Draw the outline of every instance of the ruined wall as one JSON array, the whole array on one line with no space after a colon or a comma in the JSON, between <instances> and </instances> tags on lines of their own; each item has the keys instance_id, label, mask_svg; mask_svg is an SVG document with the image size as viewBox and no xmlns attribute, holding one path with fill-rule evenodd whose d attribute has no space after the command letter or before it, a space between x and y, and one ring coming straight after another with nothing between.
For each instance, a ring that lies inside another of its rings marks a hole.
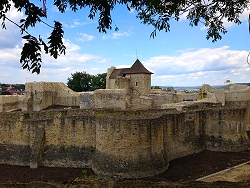
<instances>
[{"instance_id":1,"label":"ruined wall","mask_svg":"<svg viewBox=\"0 0 250 188\"><path fill-rule=\"evenodd\" d=\"M197 93L176 93L178 94L173 94L175 95L174 98L174 102L177 103L184 101L197 101L199 94Z\"/></svg>"},{"instance_id":2,"label":"ruined wall","mask_svg":"<svg viewBox=\"0 0 250 188\"><path fill-rule=\"evenodd\" d=\"M17 110L22 108L21 103L25 96L23 95L0 95L0 112L5 112L13 110Z\"/></svg>"},{"instance_id":3,"label":"ruined wall","mask_svg":"<svg viewBox=\"0 0 250 188\"><path fill-rule=\"evenodd\" d=\"M230 84L226 86L226 90L227 89L230 91L236 91L248 89L250 87L248 85L240 84Z\"/></svg>"},{"instance_id":4,"label":"ruined wall","mask_svg":"<svg viewBox=\"0 0 250 188\"><path fill-rule=\"evenodd\" d=\"M106 84L106 89L115 89L113 88L114 84L114 79L111 79L109 78L112 73L115 68L116 70L116 67L112 66L110 68L109 67L107 71Z\"/></svg>"},{"instance_id":5,"label":"ruined wall","mask_svg":"<svg viewBox=\"0 0 250 188\"><path fill-rule=\"evenodd\" d=\"M237 86L235 89L234 86L231 90L227 91L225 91L225 100L228 101L249 101L250 99L250 94L249 96L250 91L250 87L245 88L247 89L240 90L236 90Z\"/></svg>"},{"instance_id":6,"label":"ruined wall","mask_svg":"<svg viewBox=\"0 0 250 188\"><path fill-rule=\"evenodd\" d=\"M225 90L221 89L217 89L219 90L214 90L213 93L215 96L218 102L220 102L222 105L223 107L225 105L226 99L225 94Z\"/></svg>"},{"instance_id":7,"label":"ruined wall","mask_svg":"<svg viewBox=\"0 0 250 188\"><path fill-rule=\"evenodd\" d=\"M3 164L19 165L30 166L32 151L32 146L35 140L35 133L36 127L38 127L45 130L45 139L42 150L42 160L41 165L47 166L68 167L90 167L92 155L95 147L95 124L93 121L93 117L86 111L76 111L72 110L68 111L64 110L65 111L45 111L36 113L34 112L2 113L0 115L0 163Z\"/></svg>"},{"instance_id":8,"label":"ruined wall","mask_svg":"<svg viewBox=\"0 0 250 188\"><path fill-rule=\"evenodd\" d=\"M165 143L167 150L167 154L170 160L197 153L206 150L205 139L205 123L206 113L202 112L191 112L174 114L166 115L160 120L163 121L165 125Z\"/></svg>"},{"instance_id":9,"label":"ruined wall","mask_svg":"<svg viewBox=\"0 0 250 188\"><path fill-rule=\"evenodd\" d=\"M107 79L106 88L107 89L118 89L118 86L117 86L115 81L117 80L115 79Z\"/></svg>"},{"instance_id":10,"label":"ruined wall","mask_svg":"<svg viewBox=\"0 0 250 188\"><path fill-rule=\"evenodd\" d=\"M156 120L144 118L142 119L134 119L133 117L122 119L124 118L113 117L107 116L109 117L98 118L96 122L96 150L93 161L92 168L97 174L127 178L136 177L143 177L152 176L164 172L168 166L168 158L165 151L163 130L164 124L157 124ZM126 115L129 116L130 112Z\"/></svg>"},{"instance_id":11,"label":"ruined wall","mask_svg":"<svg viewBox=\"0 0 250 188\"><path fill-rule=\"evenodd\" d=\"M91 92L82 92L80 95L80 109L94 109L95 107L95 96L93 91Z\"/></svg>"},{"instance_id":12,"label":"ruined wall","mask_svg":"<svg viewBox=\"0 0 250 188\"><path fill-rule=\"evenodd\" d=\"M160 108L162 104L174 103L174 98L172 93L168 93L164 92L164 94L149 94L149 97L152 98L153 103L153 107L157 107Z\"/></svg>"},{"instance_id":13,"label":"ruined wall","mask_svg":"<svg viewBox=\"0 0 250 188\"><path fill-rule=\"evenodd\" d=\"M126 91L124 92L128 93L130 90L130 79L126 77L116 77L115 79L111 79L111 84L112 82L113 84L112 80L113 82L114 80L114 85L112 89L122 89Z\"/></svg>"},{"instance_id":14,"label":"ruined wall","mask_svg":"<svg viewBox=\"0 0 250 188\"><path fill-rule=\"evenodd\" d=\"M232 102L229 106L221 107L220 104L208 103L194 103L189 105L183 106L181 112L174 110L165 109L161 110L157 109L147 110L112 110L108 109L96 110L51 110L39 112L22 112L0 113L0 163L5 164L12 164L29 166L35 166L33 161L38 161L40 155L41 160L40 165L48 166L71 167L92 167L95 173L108 176L123 177L129 178L153 176L162 172L168 168L168 161L177 158L192 154L197 153L206 149L216 151L241 151L249 148L249 139L247 133L249 130L249 105L246 101L241 107L231 107L236 106ZM37 138L40 138L40 147L35 147ZM41 150L41 154L39 154L38 148Z\"/></svg>"},{"instance_id":15,"label":"ruined wall","mask_svg":"<svg viewBox=\"0 0 250 188\"><path fill-rule=\"evenodd\" d=\"M0 163L2 164L21 165L29 166L29 162L31 149L31 145L30 143L34 141L34 126L22 122L23 117L20 116L20 113L14 112L16 113L0 113Z\"/></svg>"},{"instance_id":16,"label":"ruined wall","mask_svg":"<svg viewBox=\"0 0 250 188\"><path fill-rule=\"evenodd\" d=\"M79 98L81 93L84 93L82 92L76 92L67 87L64 83L58 83L56 89L56 96L54 104L56 105L71 106L79 106L80 102L80 98Z\"/></svg>"},{"instance_id":17,"label":"ruined wall","mask_svg":"<svg viewBox=\"0 0 250 188\"><path fill-rule=\"evenodd\" d=\"M246 109L244 108L234 109L236 108L229 108L224 110L217 110L215 109L207 111L206 141L207 149L213 151L241 151L247 148L249 143L247 132L248 128L246 121L248 121L246 114Z\"/></svg>"},{"instance_id":18,"label":"ruined wall","mask_svg":"<svg viewBox=\"0 0 250 188\"><path fill-rule=\"evenodd\" d=\"M25 85L25 93L26 91L25 97L22 103L22 110L25 111L39 111L44 109L52 105L76 106L80 106L80 100L79 98L80 94L79 92L75 92L68 88L64 83L52 82L27 82Z\"/></svg>"},{"instance_id":19,"label":"ruined wall","mask_svg":"<svg viewBox=\"0 0 250 188\"><path fill-rule=\"evenodd\" d=\"M122 89L98 89L100 90L95 90L94 93L95 108L114 109L126 109L130 103L130 97L126 90Z\"/></svg>"}]
</instances>

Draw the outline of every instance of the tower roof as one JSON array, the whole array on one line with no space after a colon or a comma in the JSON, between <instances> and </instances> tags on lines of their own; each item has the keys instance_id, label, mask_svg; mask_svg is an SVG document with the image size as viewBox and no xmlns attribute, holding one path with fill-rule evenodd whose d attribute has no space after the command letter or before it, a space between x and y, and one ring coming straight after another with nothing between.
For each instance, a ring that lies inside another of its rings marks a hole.
<instances>
[{"instance_id":1,"label":"tower roof","mask_svg":"<svg viewBox=\"0 0 250 188\"><path fill-rule=\"evenodd\" d=\"M124 76L124 74L153 74L152 72L148 71L138 59L137 59L133 65L132 64L131 68L114 69L109 78L112 79L116 78L118 76Z\"/></svg>"},{"instance_id":2,"label":"tower roof","mask_svg":"<svg viewBox=\"0 0 250 188\"><path fill-rule=\"evenodd\" d=\"M153 74L152 72L148 71L138 59L137 59L133 65L132 65L130 69L128 69L126 73L129 74L135 74L140 73L149 74Z\"/></svg>"}]
</instances>

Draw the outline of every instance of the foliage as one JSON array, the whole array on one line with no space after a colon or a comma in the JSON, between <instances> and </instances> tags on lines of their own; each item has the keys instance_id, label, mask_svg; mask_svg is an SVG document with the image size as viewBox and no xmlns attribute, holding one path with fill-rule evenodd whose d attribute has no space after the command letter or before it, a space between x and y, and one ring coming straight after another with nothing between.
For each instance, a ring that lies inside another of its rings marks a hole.
<instances>
[{"instance_id":1,"label":"foliage","mask_svg":"<svg viewBox=\"0 0 250 188\"><path fill-rule=\"evenodd\" d=\"M168 86L166 89L167 92L171 92L174 91L174 87L172 86Z\"/></svg>"},{"instance_id":2,"label":"foliage","mask_svg":"<svg viewBox=\"0 0 250 188\"><path fill-rule=\"evenodd\" d=\"M25 90L25 84L14 84L16 85L12 85L12 88L15 90Z\"/></svg>"},{"instance_id":3,"label":"foliage","mask_svg":"<svg viewBox=\"0 0 250 188\"><path fill-rule=\"evenodd\" d=\"M82 171L84 179L85 178L87 177L87 169L83 169Z\"/></svg>"},{"instance_id":4,"label":"foliage","mask_svg":"<svg viewBox=\"0 0 250 188\"><path fill-rule=\"evenodd\" d=\"M41 20L46 17L45 11L41 8L32 3L28 0L14 0L10 1L6 0L2 0L0 3L0 21L2 21L1 25L3 29L6 29L5 21L7 20L11 22L21 29L20 30L22 37L26 41L23 46L20 59L20 63L22 64L23 69L26 69L31 72L39 74L41 66L42 60L41 56L42 50L47 54L48 53L56 59L60 54L65 54L65 47L62 41L64 32L62 29L62 25L60 22L54 21L54 26L50 26ZM36 24L42 22L53 29L49 37L48 36L48 41L46 44L40 36L36 37L31 35L28 31L29 27L35 27ZM20 24L16 23L7 17L7 14L10 10L12 5L19 11L23 11L26 17L20 20Z\"/></svg>"},{"instance_id":5,"label":"foliage","mask_svg":"<svg viewBox=\"0 0 250 188\"><path fill-rule=\"evenodd\" d=\"M12 94L8 91L2 91L1 95L10 95Z\"/></svg>"},{"instance_id":6,"label":"foliage","mask_svg":"<svg viewBox=\"0 0 250 188\"><path fill-rule=\"evenodd\" d=\"M249 0L211 0L207 1L195 0L177 0L173 1L159 0L149 1L151 0L142 0L138 1L132 0L120 0L116 1L104 0L87 0L83 1L73 0L54 0L54 4L60 12L64 13L66 9L70 9L75 12L79 10L79 9L88 8L89 12L88 18L93 19L98 16L98 24L97 29L101 32L107 33L107 30L112 30L112 21L111 12L118 4L125 5L130 12L132 8L137 14L137 18L141 20L143 24L152 25L154 29L150 37L155 37L158 31L170 31L170 21L174 20L178 21L182 15L186 15L186 17L190 22L190 26L196 26L200 23L207 27L207 34L206 38L210 39L214 42L221 39L221 34L225 34L227 31L223 23L223 21L233 22L237 24L241 23L239 17L249 5ZM20 62L23 68L33 72L40 73L40 71L42 60L41 56L42 50L56 59L61 54L65 54L65 47L63 44L62 40L64 32L61 23L57 21L54 22L54 27L41 20L47 17L46 12L46 7L41 8L33 3L29 0L1 0L0 5L0 19L2 28L6 28L5 21L8 20L20 28L20 31L26 41L24 44L21 54ZM37 37L33 36L28 33L28 29L31 27L35 27L37 23L43 23L50 27L53 29L47 43L39 36ZM11 6L13 6L20 11L23 11L26 17L20 20L20 24L16 23L7 17L7 14L10 10ZM116 26L114 30L119 30Z\"/></svg>"},{"instance_id":7,"label":"foliage","mask_svg":"<svg viewBox=\"0 0 250 188\"><path fill-rule=\"evenodd\" d=\"M163 89L159 86L151 86L151 89Z\"/></svg>"},{"instance_id":8,"label":"foliage","mask_svg":"<svg viewBox=\"0 0 250 188\"><path fill-rule=\"evenodd\" d=\"M97 89L105 89L106 87L106 78L107 74L106 73L94 75L91 75L85 72L77 72L73 74L72 73L70 78L68 78L67 86L74 91L78 92L85 91L93 91Z\"/></svg>"},{"instance_id":9,"label":"foliage","mask_svg":"<svg viewBox=\"0 0 250 188\"><path fill-rule=\"evenodd\" d=\"M91 89L92 91L98 89L105 89L106 87L106 81L107 73L101 73L103 74L98 74L92 77L92 83L91 87L92 85Z\"/></svg>"},{"instance_id":10,"label":"foliage","mask_svg":"<svg viewBox=\"0 0 250 188\"><path fill-rule=\"evenodd\" d=\"M2 91L5 91L7 86L5 85L7 84L1 84Z\"/></svg>"}]
</instances>

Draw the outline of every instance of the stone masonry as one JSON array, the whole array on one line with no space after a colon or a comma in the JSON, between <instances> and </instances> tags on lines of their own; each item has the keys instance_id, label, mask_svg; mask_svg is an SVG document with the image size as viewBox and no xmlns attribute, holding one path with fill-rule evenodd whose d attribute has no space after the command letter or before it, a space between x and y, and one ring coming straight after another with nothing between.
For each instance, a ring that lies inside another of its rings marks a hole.
<instances>
[{"instance_id":1,"label":"stone masonry","mask_svg":"<svg viewBox=\"0 0 250 188\"><path fill-rule=\"evenodd\" d=\"M62 83L50 82L29 82L25 84L26 95L21 97L5 96L0 98L0 164L29 166L34 169L40 166L90 168L97 174L110 177L121 178L135 178L153 176L161 173L168 169L169 161L177 158L207 150L229 152L235 152L249 149L250 121L250 87L233 84L229 85L224 89L216 89L204 84L201 89L202 93L182 94L157 90L151 90L151 72L144 67L138 59L130 68L118 69L111 67L108 71L107 84L106 89L97 90L92 92L84 92L78 93L71 90ZM80 110L71 108L52 110L44 110L49 107L57 105L71 107L79 106Z\"/></svg>"}]
</instances>

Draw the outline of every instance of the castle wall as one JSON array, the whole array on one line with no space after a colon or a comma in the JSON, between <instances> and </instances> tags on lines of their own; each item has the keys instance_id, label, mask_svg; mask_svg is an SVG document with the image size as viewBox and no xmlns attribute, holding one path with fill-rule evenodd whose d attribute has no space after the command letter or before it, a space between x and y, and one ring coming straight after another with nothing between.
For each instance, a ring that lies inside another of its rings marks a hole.
<instances>
[{"instance_id":1,"label":"castle wall","mask_svg":"<svg viewBox=\"0 0 250 188\"><path fill-rule=\"evenodd\" d=\"M225 92L223 89L217 89L219 90L214 90L213 93L215 96L218 102L219 102L223 105L221 106L224 106L226 101Z\"/></svg>"},{"instance_id":2,"label":"castle wall","mask_svg":"<svg viewBox=\"0 0 250 188\"><path fill-rule=\"evenodd\" d=\"M248 149L249 143L249 139L247 135L249 128L249 103L243 103L238 107L232 103L228 106L224 107L211 103L194 104L182 107L182 113L175 110L110 110L106 109L100 110L52 110L37 112L22 112L0 113L0 164L22 165L29 166L33 158L34 148L37 137L37 130L44 130L44 138L41 144L41 161L40 165L58 167L91 167L98 174L109 176L133 178L134 177L143 177L152 176L160 173L168 168L168 161L173 159L200 152L206 149L216 151L240 151Z\"/></svg>"},{"instance_id":3,"label":"castle wall","mask_svg":"<svg viewBox=\"0 0 250 188\"><path fill-rule=\"evenodd\" d=\"M25 93L26 91L25 97L22 103L22 110L25 111L39 111L44 109L52 105L76 106L79 106L80 102L79 95L80 97L80 92L75 92L68 88L65 84L56 82L39 82L35 83L31 82L27 82L25 85Z\"/></svg>"},{"instance_id":4,"label":"castle wall","mask_svg":"<svg viewBox=\"0 0 250 188\"><path fill-rule=\"evenodd\" d=\"M241 151L247 148L249 143L249 139L247 134L248 128L248 124L249 120L247 114L247 110L244 108L234 109L236 108L230 108L222 111L214 109L207 112L207 118L206 137L206 141L207 149L213 151Z\"/></svg>"},{"instance_id":5,"label":"castle wall","mask_svg":"<svg viewBox=\"0 0 250 188\"><path fill-rule=\"evenodd\" d=\"M56 90L56 96L54 104L56 105L71 106L79 106L80 102L80 94L83 92L76 92L67 87L64 83L58 83L55 92Z\"/></svg>"},{"instance_id":6,"label":"castle wall","mask_svg":"<svg viewBox=\"0 0 250 188\"><path fill-rule=\"evenodd\" d=\"M80 95L80 109L94 109L95 107L95 96L93 91L91 92L82 92Z\"/></svg>"},{"instance_id":7,"label":"castle wall","mask_svg":"<svg viewBox=\"0 0 250 188\"><path fill-rule=\"evenodd\" d=\"M106 84L106 89L118 89L118 88L116 84L116 79L109 79L107 80L108 84Z\"/></svg>"},{"instance_id":8,"label":"castle wall","mask_svg":"<svg viewBox=\"0 0 250 188\"><path fill-rule=\"evenodd\" d=\"M95 108L114 109L126 109L129 104L130 97L126 91L125 89L98 89L100 90L95 90L94 93Z\"/></svg>"},{"instance_id":9,"label":"castle wall","mask_svg":"<svg viewBox=\"0 0 250 188\"><path fill-rule=\"evenodd\" d=\"M165 132L164 130L165 141L164 145L166 145L167 150L166 152L170 160L201 152L206 149L205 140L206 113L203 111L200 112L190 112L173 114L165 115L162 119L165 125Z\"/></svg>"},{"instance_id":10,"label":"castle wall","mask_svg":"<svg viewBox=\"0 0 250 188\"><path fill-rule=\"evenodd\" d=\"M228 91L225 91L225 100L228 101L249 101L250 99L250 94L249 96L250 91L250 87L245 88L247 89L241 90L236 90L237 87L233 87L232 90ZM240 86L243 87L245 86Z\"/></svg>"},{"instance_id":11,"label":"castle wall","mask_svg":"<svg viewBox=\"0 0 250 188\"><path fill-rule=\"evenodd\" d=\"M165 92L164 94L149 94L148 96L152 99L153 103L153 107L157 107L160 108L162 104L174 103L174 99L173 94L170 94Z\"/></svg>"},{"instance_id":12,"label":"castle wall","mask_svg":"<svg viewBox=\"0 0 250 188\"><path fill-rule=\"evenodd\" d=\"M112 73L114 70L115 69L117 68L113 66L109 68L108 68L107 72L106 83L106 89L115 89L113 88L114 86L114 79L110 79L110 77Z\"/></svg>"},{"instance_id":13,"label":"castle wall","mask_svg":"<svg viewBox=\"0 0 250 188\"><path fill-rule=\"evenodd\" d=\"M21 102L24 98L26 96L22 95L0 95L0 112L5 112L13 110L17 110L22 108L21 103Z\"/></svg>"},{"instance_id":14,"label":"castle wall","mask_svg":"<svg viewBox=\"0 0 250 188\"><path fill-rule=\"evenodd\" d=\"M199 94L197 93L176 93L178 94L173 94L175 95L174 97L175 103L178 103L184 101L197 101Z\"/></svg>"},{"instance_id":15,"label":"castle wall","mask_svg":"<svg viewBox=\"0 0 250 188\"><path fill-rule=\"evenodd\" d=\"M165 151L163 130L164 126L163 124L158 124L158 120L148 119L135 119L132 117L124 119L109 116L100 118L96 121L96 150L93 161L92 168L96 173L106 176L115 176L119 178L144 177L155 175L164 172L168 166L168 158ZM130 113L126 114L130 116Z\"/></svg>"},{"instance_id":16,"label":"castle wall","mask_svg":"<svg viewBox=\"0 0 250 188\"><path fill-rule=\"evenodd\" d=\"M86 110L83 115L81 111L66 110L62 111L54 111L32 112L4 113L0 114L0 164L6 164L28 166L30 165L32 152L32 146L35 141L35 133L36 127L38 127L45 130L45 141L43 145L43 150L41 156L42 160L41 165L55 167L90 167L92 155L95 147L95 124L91 115L90 116Z\"/></svg>"}]
</instances>

